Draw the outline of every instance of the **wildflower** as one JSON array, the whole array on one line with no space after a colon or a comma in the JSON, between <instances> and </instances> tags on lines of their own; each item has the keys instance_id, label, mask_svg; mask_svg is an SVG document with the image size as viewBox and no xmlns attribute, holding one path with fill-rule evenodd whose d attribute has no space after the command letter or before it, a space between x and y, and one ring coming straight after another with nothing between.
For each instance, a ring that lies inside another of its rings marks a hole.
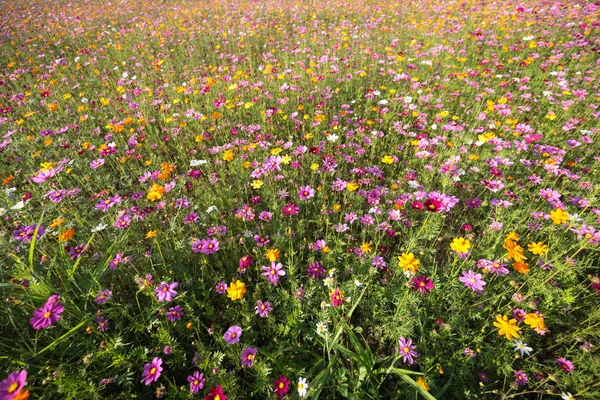
<instances>
[{"instance_id":1,"label":"wildflower","mask_svg":"<svg viewBox=\"0 0 600 400\"><path fill-rule=\"evenodd\" d=\"M266 253L266 257L268 261L273 262L277 260L280 256L280 250L278 249L268 249Z\"/></svg>"},{"instance_id":2,"label":"wildflower","mask_svg":"<svg viewBox=\"0 0 600 400\"><path fill-rule=\"evenodd\" d=\"M275 392L278 397L283 397L289 390L290 381L289 380L286 376L279 376L274 382L274 388Z\"/></svg>"},{"instance_id":3,"label":"wildflower","mask_svg":"<svg viewBox=\"0 0 600 400\"><path fill-rule=\"evenodd\" d=\"M524 255L522 247L515 241L507 237L503 246L508 252L506 256L509 259L514 259L516 262L526 260L528 259Z\"/></svg>"},{"instance_id":4,"label":"wildflower","mask_svg":"<svg viewBox=\"0 0 600 400\"><path fill-rule=\"evenodd\" d=\"M463 238L455 238L451 244L451 249L460 254L463 253L468 253L470 248L470 241Z\"/></svg>"},{"instance_id":5,"label":"wildflower","mask_svg":"<svg viewBox=\"0 0 600 400\"><path fill-rule=\"evenodd\" d=\"M402 253L402 255L398 257L398 263L400 267L402 267L404 272L409 271L413 272L413 273L417 271L419 268L420 261L416 258L412 252L408 253Z\"/></svg>"},{"instance_id":6,"label":"wildflower","mask_svg":"<svg viewBox=\"0 0 600 400\"><path fill-rule=\"evenodd\" d=\"M528 378L526 374L522 371L520 370L518 371L514 371L515 377L515 381L519 386L523 386L527 384L528 380Z\"/></svg>"},{"instance_id":7,"label":"wildflower","mask_svg":"<svg viewBox=\"0 0 600 400\"><path fill-rule=\"evenodd\" d=\"M25 243L30 243L33 238L37 225L33 224L35 225L25 226L20 228L13 232L13 239ZM43 225L39 225L38 232L37 230L36 240L40 238L45 232L45 229Z\"/></svg>"},{"instance_id":8,"label":"wildflower","mask_svg":"<svg viewBox=\"0 0 600 400\"><path fill-rule=\"evenodd\" d=\"M165 191L165 188L157 184L154 184L150 190L147 196L147 200L153 201L160 200Z\"/></svg>"},{"instance_id":9,"label":"wildflower","mask_svg":"<svg viewBox=\"0 0 600 400\"><path fill-rule=\"evenodd\" d=\"M167 313L167 317L168 321L173 322L180 320L181 318L184 314L183 309L184 308L179 305L170 308L168 312Z\"/></svg>"},{"instance_id":10,"label":"wildflower","mask_svg":"<svg viewBox=\"0 0 600 400\"><path fill-rule=\"evenodd\" d=\"M563 224L569 221L569 216L567 212L561 209L558 208L550 212L550 217L555 224Z\"/></svg>"},{"instance_id":11,"label":"wildflower","mask_svg":"<svg viewBox=\"0 0 600 400\"><path fill-rule=\"evenodd\" d=\"M210 390L207 396L205 396L204 400L226 400L227 396L224 393L222 388L220 385L216 385L213 389Z\"/></svg>"},{"instance_id":12,"label":"wildflower","mask_svg":"<svg viewBox=\"0 0 600 400\"><path fill-rule=\"evenodd\" d=\"M564 358L558 358L557 361L559 368L565 372L570 372L574 370L574 367L572 362Z\"/></svg>"},{"instance_id":13,"label":"wildflower","mask_svg":"<svg viewBox=\"0 0 600 400\"><path fill-rule=\"evenodd\" d=\"M203 373L199 373L199 371L195 371L190 377L189 375L187 379L190 384L190 390L193 394L197 394L200 389L201 391L204 387L204 383L206 380Z\"/></svg>"},{"instance_id":14,"label":"wildflower","mask_svg":"<svg viewBox=\"0 0 600 400\"><path fill-rule=\"evenodd\" d=\"M516 326L517 319L508 319L507 315L502 316L498 314L496 317L496 321L492 324L499 329L498 335L502 336L506 336L507 339L510 340L514 337L515 338L520 338L518 331L522 329Z\"/></svg>"},{"instance_id":15,"label":"wildflower","mask_svg":"<svg viewBox=\"0 0 600 400\"><path fill-rule=\"evenodd\" d=\"M334 307L338 307L344 304L344 292L338 289L333 289L330 294L331 304Z\"/></svg>"},{"instance_id":16,"label":"wildflower","mask_svg":"<svg viewBox=\"0 0 600 400\"><path fill-rule=\"evenodd\" d=\"M246 255L242 257L241 257L239 261L239 266L240 270L244 270L244 272L246 268L252 264L253 260L252 256L250 255Z\"/></svg>"},{"instance_id":17,"label":"wildflower","mask_svg":"<svg viewBox=\"0 0 600 400\"><path fill-rule=\"evenodd\" d=\"M387 164L392 164L394 162L394 158L393 157L389 155L385 155L381 160L382 163Z\"/></svg>"},{"instance_id":18,"label":"wildflower","mask_svg":"<svg viewBox=\"0 0 600 400\"><path fill-rule=\"evenodd\" d=\"M267 280L275 286L279 283L280 276L284 276L286 273L282 270L283 266L281 263L274 264L276 263L271 261L271 267L262 266L263 273L262 274L263 276L267 276Z\"/></svg>"},{"instance_id":19,"label":"wildflower","mask_svg":"<svg viewBox=\"0 0 600 400\"><path fill-rule=\"evenodd\" d=\"M263 186L264 182L261 180L253 180L251 184L252 188L255 189L259 189Z\"/></svg>"},{"instance_id":20,"label":"wildflower","mask_svg":"<svg viewBox=\"0 0 600 400\"><path fill-rule=\"evenodd\" d=\"M241 362L243 366L246 366L250 368L252 367L258 351L256 348L249 347L245 349L244 349L241 355Z\"/></svg>"},{"instance_id":21,"label":"wildflower","mask_svg":"<svg viewBox=\"0 0 600 400\"><path fill-rule=\"evenodd\" d=\"M298 381L297 386L298 393L299 397L305 397L307 393L308 387L307 383L306 382L306 378L301 377Z\"/></svg>"},{"instance_id":22,"label":"wildflower","mask_svg":"<svg viewBox=\"0 0 600 400\"><path fill-rule=\"evenodd\" d=\"M437 213L441 211L443 206L441 202L439 200L431 198L429 198L425 201L424 206L425 210L429 211L430 212Z\"/></svg>"},{"instance_id":23,"label":"wildflower","mask_svg":"<svg viewBox=\"0 0 600 400\"><path fill-rule=\"evenodd\" d=\"M23 400L27 399L29 395L29 391L24 389L26 384L27 374L27 370L22 370L20 371L15 371L9 374L7 378L0 382L0 399L5 400L14 400L19 399Z\"/></svg>"},{"instance_id":24,"label":"wildflower","mask_svg":"<svg viewBox=\"0 0 600 400\"><path fill-rule=\"evenodd\" d=\"M242 281L238 280L235 282L231 282L230 286L227 288L228 298L229 298L233 301L244 298L243 297L246 292L246 285Z\"/></svg>"},{"instance_id":25,"label":"wildflower","mask_svg":"<svg viewBox=\"0 0 600 400\"><path fill-rule=\"evenodd\" d=\"M530 313L525 316L524 321L527 325L528 325L538 333L543 332L547 331L546 330L544 319L542 315L535 313Z\"/></svg>"},{"instance_id":26,"label":"wildflower","mask_svg":"<svg viewBox=\"0 0 600 400\"><path fill-rule=\"evenodd\" d=\"M297 289L294 292L295 297L299 300L301 300L303 299L305 294L305 291L302 287Z\"/></svg>"},{"instance_id":27,"label":"wildflower","mask_svg":"<svg viewBox=\"0 0 600 400\"><path fill-rule=\"evenodd\" d=\"M399 349L400 354L403 358L403 362L412 365L414 362L414 358L418 358L418 354L419 353L415 352L416 346L412 345L412 339L408 338L407 340L403 336L399 340L399 346L398 351Z\"/></svg>"},{"instance_id":28,"label":"wildflower","mask_svg":"<svg viewBox=\"0 0 600 400\"><path fill-rule=\"evenodd\" d=\"M561 393L561 396L562 400L575 400L575 399L571 393L567 392L568 393Z\"/></svg>"},{"instance_id":29,"label":"wildflower","mask_svg":"<svg viewBox=\"0 0 600 400\"><path fill-rule=\"evenodd\" d=\"M296 205L292 203L289 203L282 208L282 215L287 216L298 214L299 211L299 207Z\"/></svg>"},{"instance_id":30,"label":"wildflower","mask_svg":"<svg viewBox=\"0 0 600 400\"><path fill-rule=\"evenodd\" d=\"M112 293L113 292L108 289L107 289L100 291L98 295L95 299L95 303L101 305L106 303L112 297Z\"/></svg>"},{"instance_id":31,"label":"wildflower","mask_svg":"<svg viewBox=\"0 0 600 400\"><path fill-rule=\"evenodd\" d=\"M424 275L417 277L416 275L411 281L413 285L413 290L418 291L419 291L421 295L428 294L432 291L430 290L434 288L434 286L431 279Z\"/></svg>"},{"instance_id":32,"label":"wildflower","mask_svg":"<svg viewBox=\"0 0 600 400\"><path fill-rule=\"evenodd\" d=\"M142 376L142 381L145 385L149 385L153 382L157 381L161 375L162 370L163 372L162 363L162 359L155 357L152 361L152 363L145 364L144 369Z\"/></svg>"},{"instance_id":33,"label":"wildflower","mask_svg":"<svg viewBox=\"0 0 600 400\"><path fill-rule=\"evenodd\" d=\"M269 312L273 311L272 307L270 302L262 302L261 300L257 300L257 304L255 307L255 313L259 315L260 317L264 318L268 318L269 314Z\"/></svg>"},{"instance_id":34,"label":"wildflower","mask_svg":"<svg viewBox=\"0 0 600 400\"><path fill-rule=\"evenodd\" d=\"M326 332L328 331L327 326L322 322L318 322L316 325L316 329L318 334L321 335Z\"/></svg>"},{"instance_id":35,"label":"wildflower","mask_svg":"<svg viewBox=\"0 0 600 400\"><path fill-rule=\"evenodd\" d=\"M532 243L528 245L528 250L535 255L544 255L546 254L548 250L548 246L544 244L541 242L532 242Z\"/></svg>"},{"instance_id":36,"label":"wildflower","mask_svg":"<svg viewBox=\"0 0 600 400\"><path fill-rule=\"evenodd\" d=\"M172 301L173 297L177 295L177 293L174 289L178 287L178 282L174 282L170 284L164 281L155 288L156 297L159 302L167 302Z\"/></svg>"},{"instance_id":37,"label":"wildflower","mask_svg":"<svg viewBox=\"0 0 600 400\"><path fill-rule=\"evenodd\" d=\"M525 355L529 356L531 351L533 350L532 348L527 346L528 345L519 340L513 340L512 344L514 348L514 352L520 351L521 355L521 356Z\"/></svg>"},{"instance_id":38,"label":"wildflower","mask_svg":"<svg viewBox=\"0 0 600 400\"><path fill-rule=\"evenodd\" d=\"M314 188L313 190L310 186L301 186L299 190L298 189L298 193L300 200L307 200L313 197L314 197L315 192Z\"/></svg>"},{"instance_id":39,"label":"wildflower","mask_svg":"<svg viewBox=\"0 0 600 400\"><path fill-rule=\"evenodd\" d=\"M416 381L417 384L423 389L427 391L429 391L430 387L426 379L427 378L419 377L418 377Z\"/></svg>"},{"instance_id":40,"label":"wildflower","mask_svg":"<svg viewBox=\"0 0 600 400\"><path fill-rule=\"evenodd\" d=\"M59 302L60 296L52 295L47 301L42 308L37 309L34 313L32 318L30 319L30 323L35 330L47 328L61 319L61 315L64 310L64 306Z\"/></svg>"},{"instance_id":41,"label":"wildflower","mask_svg":"<svg viewBox=\"0 0 600 400\"><path fill-rule=\"evenodd\" d=\"M242 329L238 326L232 326L225 332L224 336L224 340L230 345L236 343L238 343L242 334Z\"/></svg>"},{"instance_id":42,"label":"wildflower","mask_svg":"<svg viewBox=\"0 0 600 400\"><path fill-rule=\"evenodd\" d=\"M471 269L467 272L463 272L463 276L458 279L467 286L466 287L475 291L483 291L486 284L486 282L481 279L483 275L479 274L475 274Z\"/></svg>"}]
</instances>

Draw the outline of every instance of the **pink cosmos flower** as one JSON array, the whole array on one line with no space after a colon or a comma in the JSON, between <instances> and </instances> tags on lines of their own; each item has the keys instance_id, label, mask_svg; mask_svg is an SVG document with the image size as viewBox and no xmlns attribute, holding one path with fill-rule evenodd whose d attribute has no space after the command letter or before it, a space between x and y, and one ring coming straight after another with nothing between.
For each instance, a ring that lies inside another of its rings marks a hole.
<instances>
[{"instance_id":1,"label":"pink cosmos flower","mask_svg":"<svg viewBox=\"0 0 600 400\"><path fill-rule=\"evenodd\" d=\"M152 361L152 363L145 364L141 382L142 382L146 385L150 385L153 382L157 381L161 375L162 370L163 372L162 363L162 359L155 357Z\"/></svg>"}]
</instances>

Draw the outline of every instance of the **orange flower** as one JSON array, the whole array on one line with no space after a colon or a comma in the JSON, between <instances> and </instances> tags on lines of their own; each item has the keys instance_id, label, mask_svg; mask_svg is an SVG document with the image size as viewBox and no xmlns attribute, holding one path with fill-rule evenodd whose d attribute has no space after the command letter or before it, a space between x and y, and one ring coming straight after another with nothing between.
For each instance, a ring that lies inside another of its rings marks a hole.
<instances>
[{"instance_id":1,"label":"orange flower","mask_svg":"<svg viewBox=\"0 0 600 400\"><path fill-rule=\"evenodd\" d=\"M266 258L271 262L273 262L277 260L280 256L280 250L278 249L268 249L266 254Z\"/></svg>"},{"instance_id":2,"label":"orange flower","mask_svg":"<svg viewBox=\"0 0 600 400\"><path fill-rule=\"evenodd\" d=\"M69 228L69 229L62 231L58 236L58 240L61 242L66 242L71 239L74 235L75 234L75 230L73 228Z\"/></svg>"},{"instance_id":3,"label":"orange flower","mask_svg":"<svg viewBox=\"0 0 600 400\"><path fill-rule=\"evenodd\" d=\"M513 267L514 269L522 274L525 274L529 272L528 264L526 262L522 261L516 261L513 265Z\"/></svg>"},{"instance_id":4,"label":"orange flower","mask_svg":"<svg viewBox=\"0 0 600 400\"><path fill-rule=\"evenodd\" d=\"M150 230L152 231L148 231L145 237L147 239L148 239L152 238L156 236L158 232L158 230Z\"/></svg>"},{"instance_id":5,"label":"orange flower","mask_svg":"<svg viewBox=\"0 0 600 400\"><path fill-rule=\"evenodd\" d=\"M507 255L505 256L509 259L513 259L517 262L527 260L527 257L524 256L523 249L520 245L511 239L507 238L503 247L508 251Z\"/></svg>"}]
</instances>

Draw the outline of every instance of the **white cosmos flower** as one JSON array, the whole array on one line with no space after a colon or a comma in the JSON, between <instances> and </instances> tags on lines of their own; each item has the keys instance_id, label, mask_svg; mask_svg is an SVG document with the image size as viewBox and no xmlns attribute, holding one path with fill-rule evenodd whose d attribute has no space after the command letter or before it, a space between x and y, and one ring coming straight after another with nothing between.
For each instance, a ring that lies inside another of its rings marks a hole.
<instances>
[{"instance_id":1,"label":"white cosmos flower","mask_svg":"<svg viewBox=\"0 0 600 400\"><path fill-rule=\"evenodd\" d=\"M301 397L305 397L307 393L308 386L306 382L306 378L300 377L302 378L299 378L297 386L299 396Z\"/></svg>"},{"instance_id":2,"label":"white cosmos flower","mask_svg":"<svg viewBox=\"0 0 600 400\"><path fill-rule=\"evenodd\" d=\"M320 335L321 335L328 331L327 326L322 322L318 322L316 326L317 333Z\"/></svg>"},{"instance_id":3,"label":"white cosmos flower","mask_svg":"<svg viewBox=\"0 0 600 400\"><path fill-rule=\"evenodd\" d=\"M534 350L526 344L519 340L514 340L512 343L515 352L519 351L521 354L521 356L525 355L529 356L531 351Z\"/></svg>"}]
</instances>

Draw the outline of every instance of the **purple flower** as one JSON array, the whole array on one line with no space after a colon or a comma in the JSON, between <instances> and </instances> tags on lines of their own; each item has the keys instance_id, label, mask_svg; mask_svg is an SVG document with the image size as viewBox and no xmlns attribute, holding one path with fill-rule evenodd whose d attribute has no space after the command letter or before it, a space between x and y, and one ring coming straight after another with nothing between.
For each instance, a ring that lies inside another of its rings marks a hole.
<instances>
[{"instance_id":1,"label":"purple flower","mask_svg":"<svg viewBox=\"0 0 600 400\"><path fill-rule=\"evenodd\" d=\"M197 394L200 389L201 391L204 387L204 383L206 380L203 373L198 373L200 372L196 371L191 375L187 379L190 384L190 390L193 394Z\"/></svg>"},{"instance_id":2,"label":"purple flower","mask_svg":"<svg viewBox=\"0 0 600 400\"><path fill-rule=\"evenodd\" d=\"M13 239L25 243L30 243L33 238L35 231L37 225L33 225L25 226L18 229L13 233ZM45 229L43 225L39 225L39 228L36 236L36 240L40 238L45 232Z\"/></svg>"},{"instance_id":3,"label":"purple flower","mask_svg":"<svg viewBox=\"0 0 600 400\"><path fill-rule=\"evenodd\" d=\"M402 336L399 340L399 346L398 350L403 358L403 362L412 365L414 362L414 358L418 358L418 354L419 353L415 352L416 346L412 345L412 339L406 339Z\"/></svg>"},{"instance_id":4,"label":"purple flower","mask_svg":"<svg viewBox=\"0 0 600 400\"><path fill-rule=\"evenodd\" d=\"M0 382L0 400L11 400L17 396L20 391L24 388L26 384L27 373L26 369L21 371L15 371L10 374L7 378Z\"/></svg>"},{"instance_id":5,"label":"purple flower","mask_svg":"<svg viewBox=\"0 0 600 400\"><path fill-rule=\"evenodd\" d=\"M386 265L386 263L383 257L377 255L375 256L374 256L372 261L372 265L379 269L385 269Z\"/></svg>"},{"instance_id":6,"label":"purple flower","mask_svg":"<svg viewBox=\"0 0 600 400\"><path fill-rule=\"evenodd\" d=\"M228 286L226 282L220 282L216 285L215 289L218 294L222 294L226 293Z\"/></svg>"},{"instance_id":7,"label":"purple flower","mask_svg":"<svg viewBox=\"0 0 600 400\"><path fill-rule=\"evenodd\" d=\"M164 281L159 285L155 288L156 297L159 302L164 302L162 301L168 302L172 300L174 295L175 296L178 294L174 289L178 287L178 282L174 282L170 284Z\"/></svg>"},{"instance_id":8,"label":"purple flower","mask_svg":"<svg viewBox=\"0 0 600 400\"><path fill-rule=\"evenodd\" d=\"M30 319L30 323L35 330L47 328L61 319L61 315L64 310L64 306L58 301L61 298L58 296L51 296L47 301L42 308L37 309L34 313L32 318Z\"/></svg>"},{"instance_id":9,"label":"purple flower","mask_svg":"<svg viewBox=\"0 0 600 400\"><path fill-rule=\"evenodd\" d=\"M287 216L298 214L299 211L299 207L296 205L292 203L289 203L282 208L282 215Z\"/></svg>"},{"instance_id":10,"label":"purple flower","mask_svg":"<svg viewBox=\"0 0 600 400\"><path fill-rule=\"evenodd\" d=\"M183 309L184 308L179 305L170 308L168 312L167 313L167 317L168 321L173 322L180 320L181 318L184 314Z\"/></svg>"},{"instance_id":11,"label":"purple flower","mask_svg":"<svg viewBox=\"0 0 600 400\"><path fill-rule=\"evenodd\" d=\"M317 262L312 262L307 269L307 271L309 278L314 279L320 279L324 277L326 273L326 271L321 263Z\"/></svg>"},{"instance_id":12,"label":"purple flower","mask_svg":"<svg viewBox=\"0 0 600 400\"><path fill-rule=\"evenodd\" d=\"M269 314L269 312L273 311L270 302L263 302L259 300L258 299L256 307L255 305L256 314L258 314L263 318L268 318Z\"/></svg>"},{"instance_id":13,"label":"purple flower","mask_svg":"<svg viewBox=\"0 0 600 400\"><path fill-rule=\"evenodd\" d=\"M149 385L153 382L157 381L160 376L163 369L161 366L162 362L162 359L155 357L152 361L152 363L145 364L144 369L142 376L142 381L145 385Z\"/></svg>"},{"instance_id":14,"label":"purple flower","mask_svg":"<svg viewBox=\"0 0 600 400\"><path fill-rule=\"evenodd\" d=\"M199 215L198 214L194 212L190 212L189 214L185 216L184 221L185 225L186 224L192 223L198 221L199 217Z\"/></svg>"},{"instance_id":15,"label":"purple flower","mask_svg":"<svg viewBox=\"0 0 600 400\"><path fill-rule=\"evenodd\" d=\"M245 349L244 350L241 355L241 359L242 365L251 368L256 357L257 352L256 348L249 347Z\"/></svg>"},{"instance_id":16,"label":"purple flower","mask_svg":"<svg viewBox=\"0 0 600 400\"><path fill-rule=\"evenodd\" d=\"M196 253L212 254L216 253L219 249L219 241L215 238L208 239L204 239L200 240L196 239L192 242L191 247L192 245L192 250Z\"/></svg>"},{"instance_id":17,"label":"purple flower","mask_svg":"<svg viewBox=\"0 0 600 400\"><path fill-rule=\"evenodd\" d=\"M307 185L308 186L301 186L299 190L298 191L299 198L302 200L306 200L311 198L314 197L315 191L311 187Z\"/></svg>"},{"instance_id":18,"label":"purple flower","mask_svg":"<svg viewBox=\"0 0 600 400\"><path fill-rule=\"evenodd\" d=\"M557 360L558 366L565 372L570 372L574 370L574 367L572 362L564 358L560 358L558 359Z\"/></svg>"},{"instance_id":19,"label":"purple flower","mask_svg":"<svg viewBox=\"0 0 600 400\"><path fill-rule=\"evenodd\" d=\"M267 276L267 280L275 286L278 284L280 276L284 276L286 273L282 270L283 266L280 262L276 264L273 260L270 267L262 266L263 271L262 275Z\"/></svg>"},{"instance_id":20,"label":"purple flower","mask_svg":"<svg viewBox=\"0 0 600 400\"><path fill-rule=\"evenodd\" d=\"M112 297L112 293L113 292L108 289L107 289L100 291L98 295L95 300L95 303L101 305L106 303Z\"/></svg>"},{"instance_id":21,"label":"purple flower","mask_svg":"<svg viewBox=\"0 0 600 400\"><path fill-rule=\"evenodd\" d=\"M238 326L232 326L225 332L224 336L224 340L228 343L226 344L230 344L238 343L242 334L242 329Z\"/></svg>"},{"instance_id":22,"label":"purple flower","mask_svg":"<svg viewBox=\"0 0 600 400\"><path fill-rule=\"evenodd\" d=\"M108 325L109 321L104 315L101 314L97 316L97 318L98 328L97 326L98 331L103 332L107 331L109 327Z\"/></svg>"},{"instance_id":23,"label":"purple flower","mask_svg":"<svg viewBox=\"0 0 600 400\"><path fill-rule=\"evenodd\" d=\"M523 386L527 384L528 380L528 378L526 374L523 371L519 370L517 371L513 371L515 375L515 381L519 386Z\"/></svg>"},{"instance_id":24,"label":"purple flower","mask_svg":"<svg viewBox=\"0 0 600 400\"><path fill-rule=\"evenodd\" d=\"M299 288L297 288L294 292L295 297L299 300L301 300L304 298L305 294L305 290L301 287Z\"/></svg>"},{"instance_id":25,"label":"purple flower","mask_svg":"<svg viewBox=\"0 0 600 400\"><path fill-rule=\"evenodd\" d=\"M418 291L419 291L421 295L425 294L429 294L431 290L435 287L434 286L431 279L424 275L420 276L415 276L411 281L413 285L413 290Z\"/></svg>"},{"instance_id":26,"label":"purple flower","mask_svg":"<svg viewBox=\"0 0 600 400\"><path fill-rule=\"evenodd\" d=\"M479 274L475 274L471 269L467 272L463 272L463 276L458 279L467 286L466 287L475 291L483 291L486 284L486 282L481 279L483 275Z\"/></svg>"}]
</instances>

